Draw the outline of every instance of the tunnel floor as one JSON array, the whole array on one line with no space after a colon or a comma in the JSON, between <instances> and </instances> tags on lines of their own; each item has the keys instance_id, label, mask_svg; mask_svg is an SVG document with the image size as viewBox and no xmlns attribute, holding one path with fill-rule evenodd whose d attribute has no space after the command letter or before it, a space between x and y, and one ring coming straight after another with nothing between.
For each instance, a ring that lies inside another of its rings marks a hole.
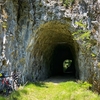
<instances>
[{"instance_id":1,"label":"tunnel floor","mask_svg":"<svg viewBox=\"0 0 100 100\"><path fill-rule=\"evenodd\" d=\"M76 79L73 75L66 74L64 75L54 76L47 78L49 79L43 80L47 82L59 83L69 81L77 81L77 77Z\"/></svg>"}]
</instances>

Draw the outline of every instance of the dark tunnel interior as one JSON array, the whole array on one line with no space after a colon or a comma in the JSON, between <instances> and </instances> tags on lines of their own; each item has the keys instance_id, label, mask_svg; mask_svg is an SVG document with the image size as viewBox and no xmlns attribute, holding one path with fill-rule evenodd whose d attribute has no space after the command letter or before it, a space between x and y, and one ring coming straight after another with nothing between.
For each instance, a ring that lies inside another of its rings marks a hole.
<instances>
[{"instance_id":1,"label":"dark tunnel interior","mask_svg":"<svg viewBox=\"0 0 100 100\"><path fill-rule=\"evenodd\" d=\"M75 63L72 51L71 52L71 47L69 45L65 44L58 44L55 48L52 56L51 67L51 74L52 76L65 75L70 75L74 77L75 77L76 70L75 69ZM72 62L70 66L65 70L67 71L63 71L64 67L63 69L63 62L66 60L71 60Z\"/></svg>"}]
</instances>

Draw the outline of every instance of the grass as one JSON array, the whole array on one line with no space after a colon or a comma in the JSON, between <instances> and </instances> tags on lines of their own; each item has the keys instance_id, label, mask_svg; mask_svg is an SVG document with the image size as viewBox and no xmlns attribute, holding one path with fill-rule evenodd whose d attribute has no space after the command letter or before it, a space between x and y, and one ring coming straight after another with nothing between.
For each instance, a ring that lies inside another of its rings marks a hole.
<instances>
[{"instance_id":1,"label":"grass","mask_svg":"<svg viewBox=\"0 0 100 100\"><path fill-rule=\"evenodd\" d=\"M13 92L10 96L6 97L0 97L0 100L100 100L100 96L97 94L89 90L90 84L89 84L86 82L84 82L84 83L80 81L76 82L72 81L68 81L66 82L55 83L53 82L46 82L42 83L44 82L34 83L33 84L31 83L27 84L24 88L22 87L19 88L18 91Z\"/></svg>"}]
</instances>

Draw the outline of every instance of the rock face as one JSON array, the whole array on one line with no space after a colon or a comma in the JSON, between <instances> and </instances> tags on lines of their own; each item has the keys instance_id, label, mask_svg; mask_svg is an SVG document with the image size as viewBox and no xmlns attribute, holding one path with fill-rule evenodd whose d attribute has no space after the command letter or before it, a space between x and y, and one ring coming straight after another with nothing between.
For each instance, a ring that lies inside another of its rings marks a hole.
<instances>
[{"instance_id":1,"label":"rock face","mask_svg":"<svg viewBox=\"0 0 100 100\"><path fill-rule=\"evenodd\" d=\"M99 91L100 85L100 45L100 38L99 40L100 34L100 1L98 0L75 0L75 1L72 5L67 8L63 5L63 0L8 0L0 0L0 55L0 70L9 72L12 70L16 69L22 73L22 79L23 83L27 81L27 80L34 81L39 80L43 80L53 75L54 73L61 74L62 66L64 60L68 59L72 59L75 72L75 76L84 81L88 81L92 83L95 90ZM86 40L87 41L78 40L74 40L75 36L76 35L72 36L73 32L77 32L79 30L87 30L91 33L90 36L91 43ZM86 26L80 28L80 24L76 23L80 21L82 21L82 23ZM84 45L82 44L87 44L85 43L89 43L88 45Z\"/></svg>"}]
</instances>

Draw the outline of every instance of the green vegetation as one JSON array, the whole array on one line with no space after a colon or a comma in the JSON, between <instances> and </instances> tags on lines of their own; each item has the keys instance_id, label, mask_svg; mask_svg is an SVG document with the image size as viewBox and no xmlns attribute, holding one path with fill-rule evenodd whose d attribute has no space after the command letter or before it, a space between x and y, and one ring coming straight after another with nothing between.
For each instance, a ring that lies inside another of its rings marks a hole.
<instances>
[{"instance_id":1,"label":"green vegetation","mask_svg":"<svg viewBox=\"0 0 100 100\"><path fill-rule=\"evenodd\" d=\"M89 50L87 51L91 52L90 54L92 58L95 58L97 55L92 52L91 48L91 46L95 46L97 44L97 40L96 40L92 38L91 39L92 31L88 30L86 24L83 23L82 20L80 20L75 23L78 27L78 28L72 35L74 36L74 40L78 40L79 41L81 45L81 49L83 50L83 53L87 53L84 51Z\"/></svg>"},{"instance_id":2,"label":"green vegetation","mask_svg":"<svg viewBox=\"0 0 100 100\"><path fill-rule=\"evenodd\" d=\"M71 81L67 81L65 82L56 83L50 82L43 82L45 83L41 82L32 84L32 83L27 84L24 88L22 87L20 87L18 91L16 91L13 93L8 97L2 98L4 97L0 97L0 100L100 100L100 96L98 94L94 93L93 92L89 90L89 86L90 87L92 86L86 82L76 81L78 82Z\"/></svg>"},{"instance_id":3,"label":"green vegetation","mask_svg":"<svg viewBox=\"0 0 100 100\"><path fill-rule=\"evenodd\" d=\"M64 5L65 3L68 7L70 5L71 7L71 4L75 1L73 0L64 0Z\"/></svg>"},{"instance_id":4,"label":"green vegetation","mask_svg":"<svg viewBox=\"0 0 100 100\"><path fill-rule=\"evenodd\" d=\"M80 21L75 23L79 28L77 31L72 34L73 35L75 40L84 40L82 41L90 40L90 35L91 31L86 29L86 24L83 23L81 19Z\"/></svg>"},{"instance_id":5,"label":"green vegetation","mask_svg":"<svg viewBox=\"0 0 100 100\"><path fill-rule=\"evenodd\" d=\"M74 2L76 0L60 0L64 3L62 4L68 8L69 7L71 7L71 6Z\"/></svg>"},{"instance_id":6,"label":"green vegetation","mask_svg":"<svg viewBox=\"0 0 100 100\"><path fill-rule=\"evenodd\" d=\"M91 54L92 57L96 57L96 54L92 53Z\"/></svg>"},{"instance_id":7,"label":"green vegetation","mask_svg":"<svg viewBox=\"0 0 100 100\"><path fill-rule=\"evenodd\" d=\"M92 38L91 40L91 31L87 29L86 23L85 25L82 21L81 19L79 22L78 20L75 24L79 27L78 28L72 35L74 36L74 40L78 40L80 42L82 50L86 49L85 50L85 51L88 50L90 51L90 47L93 45L96 45L96 40L95 42ZM94 56L91 52L91 56L94 57ZM93 41L94 41L94 42L93 43Z\"/></svg>"},{"instance_id":8,"label":"green vegetation","mask_svg":"<svg viewBox=\"0 0 100 100\"><path fill-rule=\"evenodd\" d=\"M100 62L98 62L97 66L100 68Z\"/></svg>"},{"instance_id":9,"label":"green vegetation","mask_svg":"<svg viewBox=\"0 0 100 100\"><path fill-rule=\"evenodd\" d=\"M6 98L0 96L0 100L6 100Z\"/></svg>"},{"instance_id":10,"label":"green vegetation","mask_svg":"<svg viewBox=\"0 0 100 100\"><path fill-rule=\"evenodd\" d=\"M63 71L66 72L66 69L71 66L72 60L68 59L66 59L63 63Z\"/></svg>"},{"instance_id":11,"label":"green vegetation","mask_svg":"<svg viewBox=\"0 0 100 100\"><path fill-rule=\"evenodd\" d=\"M8 27L7 20L8 16L5 10L6 9L2 9L2 11L3 19L0 18L0 23L2 26L2 28L7 29Z\"/></svg>"}]
</instances>

